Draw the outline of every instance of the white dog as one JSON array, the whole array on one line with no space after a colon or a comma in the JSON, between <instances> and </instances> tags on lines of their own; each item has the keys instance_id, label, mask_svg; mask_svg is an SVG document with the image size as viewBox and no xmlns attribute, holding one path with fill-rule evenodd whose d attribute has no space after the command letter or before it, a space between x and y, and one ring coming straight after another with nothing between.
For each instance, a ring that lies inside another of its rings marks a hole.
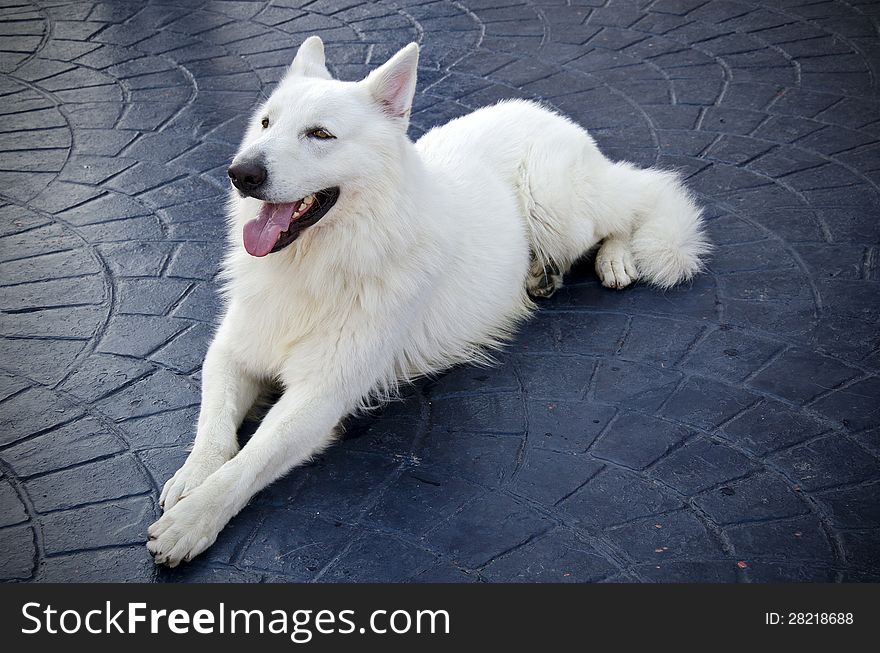
<instances>
[{"instance_id":1,"label":"white dog","mask_svg":"<svg viewBox=\"0 0 880 653\"><path fill-rule=\"evenodd\" d=\"M514 100L484 108L434 129L414 144L405 135L416 82L418 46L410 44L360 82L337 82L326 70L322 40L312 36L303 43L279 88L256 112L228 174L236 188L229 208L230 246L225 264L227 309L204 362L201 412L192 453L160 493L165 515L150 526L148 547L157 562L173 566L209 548L227 522L261 489L327 447L340 420L363 405L390 395L401 382L464 362L485 359L485 350L501 343L534 308L530 297L551 295L572 263L600 242L595 268L604 286L620 289L639 279L667 288L698 273L708 248L699 210L674 174L608 161L581 127L537 104ZM284 393L240 452L235 433L265 382L280 382Z\"/></svg>"}]
</instances>

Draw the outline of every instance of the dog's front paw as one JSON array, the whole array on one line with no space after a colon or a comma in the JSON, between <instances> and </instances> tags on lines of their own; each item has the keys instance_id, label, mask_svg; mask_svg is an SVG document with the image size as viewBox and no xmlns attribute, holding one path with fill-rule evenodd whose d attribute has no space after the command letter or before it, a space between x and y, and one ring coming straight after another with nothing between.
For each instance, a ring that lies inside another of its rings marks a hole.
<instances>
[{"instance_id":1,"label":"dog's front paw","mask_svg":"<svg viewBox=\"0 0 880 653\"><path fill-rule=\"evenodd\" d=\"M199 454L191 453L183 465L165 484L160 495L160 506L166 511L170 510L181 500L197 488L214 472L227 462L227 458L214 454Z\"/></svg>"},{"instance_id":2,"label":"dog's front paw","mask_svg":"<svg viewBox=\"0 0 880 653\"><path fill-rule=\"evenodd\" d=\"M603 286L615 289L622 289L630 285L638 279L638 273L633 258L628 246L619 240L607 240L602 246L597 254L595 263L596 271Z\"/></svg>"},{"instance_id":3,"label":"dog's front paw","mask_svg":"<svg viewBox=\"0 0 880 653\"><path fill-rule=\"evenodd\" d=\"M201 492L197 490L165 512L162 517L148 528L148 537L147 548L153 556L155 563L175 567L182 561L188 561L207 549L214 542L225 523L221 506L211 504L210 496L206 499L204 486Z\"/></svg>"}]
</instances>

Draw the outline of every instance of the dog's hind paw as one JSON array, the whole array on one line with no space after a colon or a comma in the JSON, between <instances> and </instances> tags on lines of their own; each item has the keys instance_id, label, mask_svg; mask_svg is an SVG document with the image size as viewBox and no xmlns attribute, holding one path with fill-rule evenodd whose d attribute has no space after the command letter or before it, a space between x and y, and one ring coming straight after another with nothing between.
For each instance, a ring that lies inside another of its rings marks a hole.
<instances>
[{"instance_id":1,"label":"dog's hind paw","mask_svg":"<svg viewBox=\"0 0 880 653\"><path fill-rule=\"evenodd\" d=\"M595 263L596 271L603 286L615 289L622 289L630 285L638 279L638 274L632 254L627 243L620 239L611 237L605 240L597 253Z\"/></svg>"},{"instance_id":2,"label":"dog's hind paw","mask_svg":"<svg viewBox=\"0 0 880 653\"><path fill-rule=\"evenodd\" d=\"M529 295L534 299L551 297L563 284L563 274L555 263L551 262L543 266L533 254L530 265L529 273L526 284L526 288Z\"/></svg>"}]
</instances>

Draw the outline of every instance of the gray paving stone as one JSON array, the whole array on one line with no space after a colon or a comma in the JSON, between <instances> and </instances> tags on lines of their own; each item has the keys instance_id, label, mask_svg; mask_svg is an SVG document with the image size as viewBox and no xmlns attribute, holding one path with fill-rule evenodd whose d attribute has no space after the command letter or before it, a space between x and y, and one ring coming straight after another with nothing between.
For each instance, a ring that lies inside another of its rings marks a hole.
<instances>
[{"instance_id":1,"label":"gray paving stone","mask_svg":"<svg viewBox=\"0 0 880 653\"><path fill-rule=\"evenodd\" d=\"M120 499L95 505L89 505L53 513L39 518L43 534L43 546L47 554L57 554L96 549L117 545L142 545L145 538L148 525L156 518L157 514L154 499L150 496L141 496Z\"/></svg>"},{"instance_id":2,"label":"gray paving stone","mask_svg":"<svg viewBox=\"0 0 880 653\"><path fill-rule=\"evenodd\" d=\"M64 220L78 226L104 222L116 221L121 219L148 215L145 209L141 206L120 194L114 193L108 193L68 209L59 214Z\"/></svg>"},{"instance_id":3,"label":"gray paving stone","mask_svg":"<svg viewBox=\"0 0 880 653\"><path fill-rule=\"evenodd\" d=\"M831 516L831 524L847 528L880 528L880 510L875 500L878 487L877 481L814 494L815 499L828 510Z\"/></svg>"},{"instance_id":4,"label":"gray paving stone","mask_svg":"<svg viewBox=\"0 0 880 653\"><path fill-rule=\"evenodd\" d=\"M125 146L132 142L138 134L133 131L126 131L94 128L79 130L75 151L80 155L115 156L119 154Z\"/></svg>"},{"instance_id":5,"label":"gray paving stone","mask_svg":"<svg viewBox=\"0 0 880 653\"><path fill-rule=\"evenodd\" d=\"M597 370L594 383L596 399L603 402L620 404L628 408L650 410L657 410L675 390L682 378L680 373L658 367L637 364L624 361L606 361L601 362Z\"/></svg>"},{"instance_id":6,"label":"gray paving stone","mask_svg":"<svg viewBox=\"0 0 880 653\"><path fill-rule=\"evenodd\" d=\"M699 324L640 315L632 317L624 343L618 347L617 353L624 358L653 362L668 366L678 361L700 334L701 328Z\"/></svg>"},{"instance_id":7,"label":"gray paving stone","mask_svg":"<svg viewBox=\"0 0 880 653\"><path fill-rule=\"evenodd\" d=\"M681 502L659 486L637 474L625 470L608 468L596 475L586 485L560 504L565 512L569 514L579 523L587 527L594 526L607 527L650 515L675 509L681 507Z\"/></svg>"},{"instance_id":8,"label":"gray paving stone","mask_svg":"<svg viewBox=\"0 0 880 653\"><path fill-rule=\"evenodd\" d=\"M156 575L156 582L172 583L177 582L202 583L269 583L273 582L288 583L292 580L280 575L275 575L258 572L242 572L228 565L198 559L185 568L178 567L172 570L157 570Z\"/></svg>"},{"instance_id":9,"label":"gray paving stone","mask_svg":"<svg viewBox=\"0 0 880 653\"><path fill-rule=\"evenodd\" d=\"M198 402L199 394L186 379L165 370L160 370L155 373L126 386L117 392L103 398L96 402L96 408L107 416L119 420L141 417L194 405Z\"/></svg>"},{"instance_id":10,"label":"gray paving stone","mask_svg":"<svg viewBox=\"0 0 880 653\"><path fill-rule=\"evenodd\" d=\"M164 315L183 298L185 291L191 286L187 282L157 278L147 279L134 279L120 281L117 287L119 305L117 309L120 313L150 315Z\"/></svg>"},{"instance_id":11,"label":"gray paving stone","mask_svg":"<svg viewBox=\"0 0 880 653\"><path fill-rule=\"evenodd\" d=\"M720 541L711 534L702 520L688 511L677 511L667 514L654 516L606 531L606 537L611 541L631 559L640 560L653 560L660 564L697 554L709 558L725 556Z\"/></svg>"},{"instance_id":12,"label":"gray paving stone","mask_svg":"<svg viewBox=\"0 0 880 653\"><path fill-rule=\"evenodd\" d=\"M681 366L696 371L709 372L712 376L722 378L732 382L741 381L755 372L771 359L774 353L781 350L780 344L733 329L726 328L723 324L721 328L700 341L688 355Z\"/></svg>"},{"instance_id":13,"label":"gray paving stone","mask_svg":"<svg viewBox=\"0 0 880 653\"><path fill-rule=\"evenodd\" d=\"M39 578L40 582L105 582L109 577L119 582L151 582L156 576L155 566L149 553L141 546L134 545L126 547L82 552L47 558L41 566Z\"/></svg>"},{"instance_id":14,"label":"gray paving stone","mask_svg":"<svg viewBox=\"0 0 880 653\"><path fill-rule=\"evenodd\" d=\"M455 562L471 568L484 565L502 553L522 544L539 533L550 529L551 522L531 509L525 507L503 494L491 492L468 505L446 522L440 524L427 535L434 546L444 552Z\"/></svg>"},{"instance_id":15,"label":"gray paving stone","mask_svg":"<svg viewBox=\"0 0 880 653\"><path fill-rule=\"evenodd\" d=\"M706 429L711 429L717 427L757 402L757 396L741 389L705 379L692 378L679 388L664 407L662 412L664 416Z\"/></svg>"},{"instance_id":16,"label":"gray paving stone","mask_svg":"<svg viewBox=\"0 0 880 653\"><path fill-rule=\"evenodd\" d=\"M64 381L59 387L65 391L85 401L92 401L109 394L125 384L145 375L152 369L148 364L138 360L109 355L93 354L79 364Z\"/></svg>"},{"instance_id":17,"label":"gray paving stone","mask_svg":"<svg viewBox=\"0 0 880 653\"><path fill-rule=\"evenodd\" d=\"M580 539L569 531L556 529L491 562L483 568L482 575L494 582L596 582L608 577L617 571L616 567L588 543Z\"/></svg>"},{"instance_id":18,"label":"gray paving stone","mask_svg":"<svg viewBox=\"0 0 880 653\"><path fill-rule=\"evenodd\" d=\"M536 449L529 452L521 466L517 471L510 485L512 491L545 504L555 505L584 485L604 467L600 462L583 456Z\"/></svg>"},{"instance_id":19,"label":"gray paving stone","mask_svg":"<svg viewBox=\"0 0 880 653\"><path fill-rule=\"evenodd\" d=\"M91 242L97 244L101 243L126 241L133 237L149 240L162 238L162 228L153 216L144 216L118 220L107 221L97 224L85 225L79 229L79 233L85 237Z\"/></svg>"},{"instance_id":20,"label":"gray paving stone","mask_svg":"<svg viewBox=\"0 0 880 653\"><path fill-rule=\"evenodd\" d=\"M721 436L754 453L761 455L807 440L827 430L827 426L811 417L778 401L765 400L744 412L723 426L720 432Z\"/></svg>"},{"instance_id":21,"label":"gray paving stone","mask_svg":"<svg viewBox=\"0 0 880 653\"><path fill-rule=\"evenodd\" d=\"M2 216L2 226L0 226L0 234L5 235L17 233L49 224L50 219L12 204L4 204L0 210L0 216Z\"/></svg>"},{"instance_id":22,"label":"gray paving stone","mask_svg":"<svg viewBox=\"0 0 880 653\"><path fill-rule=\"evenodd\" d=\"M0 316L0 335L11 337L32 337L52 339L88 339L95 333L106 314L106 308L99 306L78 306L74 307L58 307L18 314L7 314Z\"/></svg>"},{"instance_id":23,"label":"gray paving stone","mask_svg":"<svg viewBox=\"0 0 880 653\"><path fill-rule=\"evenodd\" d=\"M870 480L875 476L880 460L856 444L840 435L833 434L826 437L775 454L769 459L782 469L801 487L809 491Z\"/></svg>"},{"instance_id":24,"label":"gray paving stone","mask_svg":"<svg viewBox=\"0 0 880 653\"><path fill-rule=\"evenodd\" d=\"M848 429L861 430L874 424L875 417L880 409L880 405L876 400L880 395L880 379L872 376L858 381L852 384L832 392L813 404L813 408L824 415L839 422Z\"/></svg>"},{"instance_id":25,"label":"gray paving stone","mask_svg":"<svg viewBox=\"0 0 880 653\"><path fill-rule=\"evenodd\" d=\"M510 477L515 468L522 442L519 438L513 436L464 432L450 432L443 429L434 429L426 437L416 454L423 464L442 466L452 473L488 485L496 485Z\"/></svg>"},{"instance_id":26,"label":"gray paving stone","mask_svg":"<svg viewBox=\"0 0 880 653\"><path fill-rule=\"evenodd\" d=\"M158 316L120 315L113 318L106 328L97 349L101 353L129 356L144 357L152 351L157 349L171 337L183 330L186 325L182 322L174 322Z\"/></svg>"},{"instance_id":27,"label":"gray paving stone","mask_svg":"<svg viewBox=\"0 0 880 653\"><path fill-rule=\"evenodd\" d=\"M872 293L869 285L844 279L823 278L817 284L820 293L825 297L829 313L841 315L847 317L875 322L880 318L880 308L875 301L876 294Z\"/></svg>"},{"instance_id":28,"label":"gray paving stone","mask_svg":"<svg viewBox=\"0 0 880 653\"><path fill-rule=\"evenodd\" d=\"M384 534L367 534L354 542L353 546L339 559L333 563L320 580L327 582L375 582L379 577L385 582L404 582L418 576L434 566L438 560L437 556L423 549ZM393 575L389 576L389 570L393 570Z\"/></svg>"},{"instance_id":29,"label":"gray paving stone","mask_svg":"<svg viewBox=\"0 0 880 653\"><path fill-rule=\"evenodd\" d=\"M371 497L379 491L380 485L399 464L396 460L355 452L341 452L338 456L318 460L303 469L294 471L279 483L277 496L266 498L273 503L283 503L313 514L319 514L328 519L353 520L364 511L371 501ZM329 488L336 488L331 493Z\"/></svg>"},{"instance_id":30,"label":"gray paving stone","mask_svg":"<svg viewBox=\"0 0 880 653\"><path fill-rule=\"evenodd\" d=\"M652 469L652 475L666 484L685 495L692 495L707 488L744 475L756 469L756 465L745 456L730 448L713 441L700 439L674 451L668 456L657 463Z\"/></svg>"},{"instance_id":31,"label":"gray paving stone","mask_svg":"<svg viewBox=\"0 0 880 653\"><path fill-rule=\"evenodd\" d=\"M445 474L433 469L418 469L406 470L400 476L368 511L366 517L366 523L376 527L420 536L435 526L439 522L450 517L467 502L483 494L484 490L466 480Z\"/></svg>"},{"instance_id":32,"label":"gray paving stone","mask_svg":"<svg viewBox=\"0 0 880 653\"><path fill-rule=\"evenodd\" d=\"M12 374L3 371L0 375L0 401L4 400L28 387L29 383L23 379L19 378Z\"/></svg>"},{"instance_id":33,"label":"gray paving stone","mask_svg":"<svg viewBox=\"0 0 880 653\"><path fill-rule=\"evenodd\" d=\"M549 398L553 400L577 400L585 395L596 365L594 360L581 357L559 356L551 354L538 354L518 357L516 367L522 380L523 389L531 399Z\"/></svg>"},{"instance_id":34,"label":"gray paving stone","mask_svg":"<svg viewBox=\"0 0 880 653\"><path fill-rule=\"evenodd\" d=\"M0 579L7 581L24 581L32 578L36 560L36 555L33 530L28 526L17 526L0 530L0 543L5 553L0 560Z\"/></svg>"},{"instance_id":35,"label":"gray paving stone","mask_svg":"<svg viewBox=\"0 0 880 653\"><path fill-rule=\"evenodd\" d=\"M176 470L185 462L188 454L188 448L196 434L192 432L185 438L181 437L181 444L177 446L163 446L159 443L148 442L145 446L154 446L155 448L141 450L137 452L138 457L153 480L154 485L158 488L162 488L167 480L171 478ZM159 420L154 418L152 422L161 421L162 415ZM144 423L152 418L144 418ZM174 434L180 436L179 432Z\"/></svg>"},{"instance_id":36,"label":"gray paving stone","mask_svg":"<svg viewBox=\"0 0 880 653\"><path fill-rule=\"evenodd\" d=\"M874 574L878 563L880 538L880 531L875 530L848 531L841 533L845 555L848 562L856 567L865 569Z\"/></svg>"},{"instance_id":37,"label":"gray paving stone","mask_svg":"<svg viewBox=\"0 0 880 653\"><path fill-rule=\"evenodd\" d=\"M677 562L668 562L657 564L650 564L636 567L635 571L643 582L681 583L687 579L696 576L708 583L734 583L739 581L736 562L732 561L716 561L689 560Z\"/></svg>"},{"instance_id":38,"label":"gray paving stone","mask_svg":"<svg viewBox=\"0 0 880 653\"><path fill-rule=\"evenodd\" d=\"M122 107L114 103L100 102L85 102L81 103L64 105L64 116L70 125L75 128L90 129L105 129L113 127L122 111Z\"/></svg>"},{"instance_id":39,"label":"gray paving stone","mask_svg":"<svg viewBox=\"0 0 880 653\"><path fill-rule=\"evenodd\" d=\"M107 427L91 417L87 416L83 418L61 426L42 435L29 439L5 449L2 453L2 459L17 475L25 477L55 469L59 469L118 453L126 449L122 439Z\"/></svg>"},{"instance_id":40,"label":"gray paving stone","mask_svg":"<svg viewBox=\"0 0 880 653\"><path fill-rule=\"evenodd\" d=\"M28 520L27 510L13 486L6 479L0 479L0 506L2 506L2 512L0 512L0 527L4 527L24 522Z\"/></svg>"},{"instance_id":41,"label":"gray paving stone","mask_svg":"<svg viewBox=\"0 0 880 653\"><path fill-rule=\"evenodd\" d=\"M46 341L37 339L20 339L0 338L0 353L8 370L14 373L23 375L33 379L39 383L52 384L57 382L64 377L66 371L88 344L84 341L78 340L59 341L52 344L51 350L47 348Z\"/></svg>"},{"instance_id":42,"label":"gray paving stone","mask_svg":"<svg viewBox=\"0 0 880 653\"><path fill-rule=\"evenodd\" d=\"M219 270L219 264L224 250L215 243L195 243L183 243L176 251L169 264L166 272L167 276L194 279L205 279L212 278Z\"/></svg>"},{"instance_id":43,"label":"gray paving stone","mask_svg":"<svg viewBox=\"0 0 880 653\"><path fill-rule=\"evenodd\" d=\"M0 260L9 261L77 248L81 245L81 241L68 230L57 224L53 224L33 230L22 233L13 234L0 239Z\"/></svg>"},{"instance_id":44,"label":"gray paving stone","mask_svg":"<svg viewBox=\"0 0 880 653\"><path fill-rule=\"evenodd\" d=\"M37 512L52 511L147 492L151 489L134 455L123 455L93 462L29 479L24 484ZM119 483L120 478L127 479L124 486Z\"/></svg>"},{"instance_id":45,"label":"gray paving stone","mask_svg":"<svg viewBox=\"0 0 880 653\"><path fill-rule=\"evenodd\" d=\"M98 157L83 156L69 158L59 178L69 181L81 183L99 183L133 165L134 161L113 157Z\"/></svg>"},{"instance_id":46,"label":"gray paving stone","mask_svg":"<svg viewBox=\"0 0 880 653\"><path fill-rule=\"evenodd\" d=\"M622 413L612 424L598 441L590 449L591 455L603 460L607 460L632 469L642 469L664 456L675 447L684 441L690 434L686 429L678 425L635 413Z\"/></svg>"},{"instance_id":47,"label":"gray paving stone","mask_svg":"<svg viewBox=\"0 0 880 653\"><path fill-rule=\"evenodd\" d=\"M796 266L796 260L786 252L783 246L773 240L767 240L760 242L751 242L719 247L712 258L711 268L719 273L739 272L763 269L767 270L786 269L790 270Z\"/></svg>"},{"instance_id":48,"label":"gray paving stone","mask_svg":"<svg viewBox=\"0 0 880 653\"><path fill-rule=\"evenodd\" d=\"M748 568L748 577L750 582L765 583L832 583L838 575L834 568L822 567L805 567L802 563L796 564L757 562L751 562Z\"/></svg>"},{"instance_id":49,"label":"gray paving stone","mask_svg":"<svg viewBox=\"0 0 880 653\"><path fill-rule=\"evenodd\" d=\"M773 475L765 473L744 480L734 481L719 489L708 490L695 498L695 502L715 523L724 524L765 519L776 519L795 516L808 512L809 508L785 482Z\"/></svg>"},{"instance_id":50,"label":"gray paving stone","mask_svg":"<svg viewBox=\"0 0 880 653\"><path fill-rule=\"evenodd\" d=\"M85 279L81 277L74 279L55 279L43 282L27 283L5 288L0 299L0 305L2 309L11 311L61 307L70 305L72 301L78 304L101 304L106 296L104 288L100 278L96 276L91 279Z\"/></svg>"},{"instance_id":51,"label":"gray paving stone","mask_svg":"<svg viewBox=\"0 0 880 653\"><path fill-rule=\"evenodd\" d=\"M530 400L528 404L528 446L575 453L585 452L607 425L616 412L614 408L589 402Z\"/></svg>"},{"instance_id":52,"label":"gray paving stone","mask_svg":"<svg viewBox=\"0 0 880 653\"><path fill-rule=\"evenodd\" d=\"M41 388L30 388L3 401L3 410L0 416L0 444L8 444L74 419L82 413L82 409L74 405L51 391Z\"/></svg>"},{"instance_id":53,"label":"gray paving stone","mask_svg":"<svg viewBox=\"0 0 880 653\"><path fill-rule=\"evenodd\" d=\"M155 361L177 372L185 374L191 374L200 369L208 347L208 343L217 329L211 324L205 324L199 323L174 337L171 341L150 355L150 360Z\"/></svg>"},{"instance_id":54,"label":"gray paving stone","mask_svg":"<svg viewBox=\"0 0 880 653\"><path fill-rule=\"evenodd\" d=\"M435 399L431 403L432 415L437 426L452 431L461 431L514 434L523 432L525 428L525 417L521 400L517 393L498 393L487 395L466 395Z\"/></svg>"},{"instance_id":55,"label":"gray paving stone","mask_svg":"<svg viewBox=\"0 0 880 653\"><path fill-rule=\"evenodd\" d=\"M393 416L392 411L396 408L400 408L400 404L385 409L376 421L355 427L351 430L347 430L344 439L338 445L347 449L370 452L394 456L408 456L417 443L419 406L415 401L415 416ZM408 406L404 405L401 410L406 411Z\"/></svg>"},{"instance_id":56,"label":"gray paving stone","mask_svg":"<svg viewBox=\"0 0 880 653\"><path fill-rule=\"evenodd\" d=\"M609 354L615 351L619 344L626 322L626 317L622 315L574 314L564 314L556 317L554 327L558 336L557 340L559 351L566 353L591 354Z\"/></svg>"},{"instance_id":57,"label":"gray paving stone","mask_svg":"<svg viewBox=\"0 0 880 653\"><path fill-rule=\"evenodd\" d=\"M789 561L799 560L820 561L830 565L836 564L833 548L824 531L821 522L813 516L805 516L781 521L762 523L748 523L732 527L725 528L725 533L738 556L742 556L750 560L765 558L780 558Z\"/></svg>"},{"instance_id":58,"label":"gray paving stone","mask_svg":"<svg viewBox=\"0 0 880 653\"><path fill-rule=\"evenodd\" d=\"M249 567L254 566L268 571L281 572L290 580L304 581L313 578L355 534L352 528L339 522L328 522L315 517L279 510L283 518L279 520L270 520L263 525L241 554L240 562Z\"/></svg>"},{"instance_id":59,"label":"gray paving stone","mask_svg":"<svg viewBox=\"0 0 880 653\"><path fill-rule=\"evenodd\" d=\"M475 366L465 365L456 367L436 380L432 381L427 389L430 396L435 398L440 396L461 393L509 392L518 390L519 385L514 367L509 361L502 361L490 373Z\"/></svg>"}]
</instances>

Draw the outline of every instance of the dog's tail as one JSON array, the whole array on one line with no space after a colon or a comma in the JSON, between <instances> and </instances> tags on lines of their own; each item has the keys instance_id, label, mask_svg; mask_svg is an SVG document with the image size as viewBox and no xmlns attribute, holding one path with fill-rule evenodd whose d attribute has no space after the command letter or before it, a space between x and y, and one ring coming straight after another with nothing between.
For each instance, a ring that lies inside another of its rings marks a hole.
<instances>
[{"instance_id":1,"label":"dog's tail","mask_svg":"<svg viewBox=\"0 0 880 653\"><path fill-rule=\"evenodd\" d=\"M704 230L701 211L677 174L673 172L651 169L640 169L624 164L624 168L632 183L626 185L636 193L630 242L631 250L641 279L662 288L668 288L690 279L704 268L704 258L713 250Z\"/></svg>"}]
</instances>

